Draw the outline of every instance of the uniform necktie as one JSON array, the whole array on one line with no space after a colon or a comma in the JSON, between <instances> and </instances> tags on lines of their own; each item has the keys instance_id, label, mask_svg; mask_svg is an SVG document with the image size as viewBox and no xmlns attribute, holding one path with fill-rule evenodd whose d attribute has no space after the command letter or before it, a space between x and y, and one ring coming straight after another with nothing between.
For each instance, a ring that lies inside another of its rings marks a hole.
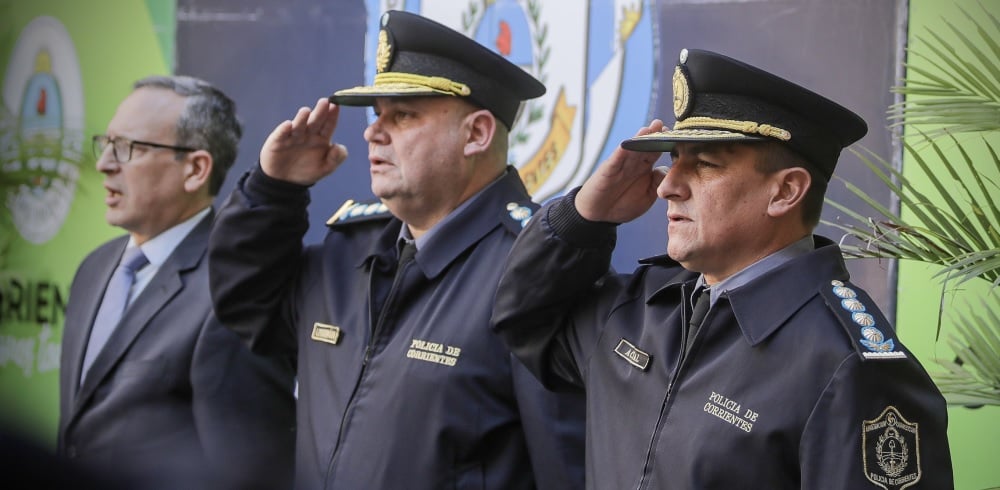
<instances>
[{"instance_id":1,"label":"uniform necktie","mask_svg":"<svg viewBox=\"0 0 1000 490\"><path fill-rule=\"evenodd\" d=\"M403 278L403 271L406 270L406 264L413 262L413 256L417 254L417 244L412 240L404 240L402 238L396 244L396 250L399 254L399 257L396 261L396 270L393 274L392 282L387 289L384 279L380 278L376 287L372 289L372 297L371 304L372 318L377 318L376 325L382 324L382 316L386 313L382 310L388 306L386 302L398 295L397 291Z\"/></svg>"},{"instance_id":2,"label":"uniform necktie","mask_svg":"<svg viewBox=\"0 0 1000 490\"><path fill-rule=\"evenodd\" d=\"M685 353L689 350L698 331L710 307L711 300L710 287L704 286L694 293L695 303L692 312L688 327L688 331L686 340Z\"/></svg>"},{"instance_id":3,"label":"uniform necktie","mask_svg":"<svg viewBox=\"0 0 1000 490\"><path fill-rule=\"evenodd\" d=\"M403 240L403 245L401 249L399 249L399 255L393 280L390 291L393 296L395 292L399 287L406 265L413 260L418 248L414 240Z\"/></svg>"},{"instance_id":4,"label":"uniform necktie","mask_svg":"<svg viewBox=\"0 0 1000 490\"><path fill-rule=\"evenodd\" d=\"M398 276L406 264L412 260L417 251L415 241L411 240L406 241L399 254L399 259L397 264L396 275Z\"/></svg>"},{"instance_id":5,"label":"uniform necktie","mask_svg":"<svg viewBox=\"0 0 1000 490\"><path fill-rule=\"evenodd\" d=\"M148 260L139 247L132 247L126 251L124 258L114 272L109 282L90 333L81 374L81 385L95 359L117 326L128 303L129 295L135 276L136 271L148 264Z\"/></svg>"}]
</instances>

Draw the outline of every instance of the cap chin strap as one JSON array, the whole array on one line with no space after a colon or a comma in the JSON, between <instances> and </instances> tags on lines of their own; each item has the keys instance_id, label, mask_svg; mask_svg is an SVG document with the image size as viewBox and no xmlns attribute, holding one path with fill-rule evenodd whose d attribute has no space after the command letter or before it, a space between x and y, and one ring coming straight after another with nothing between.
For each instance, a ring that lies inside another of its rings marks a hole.
<instances>
[{"instance_id":1,"label":"cap chin strap","mask_svg":"<svg viewBox=\"0 0 1000 490\"><path fill-rule=\"evenodd\" d=\"M698 129L711 128L729 130L749 134L756 134L777 139L781 141L787 141L791 140L791 133L787 130L770 125L755 122L713 118L700 116L686 118L686 119L676 122L674 129Z\"/></svg>"}]
</instances>

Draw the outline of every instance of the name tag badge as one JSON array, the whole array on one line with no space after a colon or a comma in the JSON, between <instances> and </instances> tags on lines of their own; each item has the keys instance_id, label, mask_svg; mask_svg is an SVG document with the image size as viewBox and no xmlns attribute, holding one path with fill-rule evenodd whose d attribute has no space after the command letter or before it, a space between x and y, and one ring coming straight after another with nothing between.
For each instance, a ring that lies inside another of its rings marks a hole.
<instances>
[{"instance_id":1,"label":"name tag badge","mask_svg":"<svg viewBox=\"0 0 1000 490\"><path fill-rule=\"evenodd\" d=\"M313 328L311 338L314 340L331 344L336 345L339 341L341 333L341 327L315 322Z\"/></svg>"},{"instance_id":2,"label":"name tag badge","mask_svg":"<svg viewBox=\"0 0 1000 490\"><path fill-rule=\"evenodd\" d=\"M615 348L615 353L623 358L632 365L644 371L648 368L650 361L650 355L639 349L623 338Z\"/></svg>"}]
</instances>

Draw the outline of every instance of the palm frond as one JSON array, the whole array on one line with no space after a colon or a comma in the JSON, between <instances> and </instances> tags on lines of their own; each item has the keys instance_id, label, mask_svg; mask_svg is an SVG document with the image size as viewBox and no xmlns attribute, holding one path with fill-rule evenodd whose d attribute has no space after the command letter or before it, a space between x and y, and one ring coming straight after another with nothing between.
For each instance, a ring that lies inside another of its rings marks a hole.
<instances>
[{"instance_id":1,"label":"palm frond","mask_svg":"<svg viewBox=\"0 0 1000 490\"><path fill-rule=\"evenodd\" d=\"M889 108L892 127L903 127L910 136L902 145L914 168L906 173L921 181L918 186L887 160L869 151L852 150L899 203L902 212L898 215L854 185L844 181L846 188L874 210L875 216L865 216L829 199L827 203L844 214L837 222L823 222L845 232L841 242L846 257L882 258L912 260L942 266L935 276L942 281L936 341L940 338L946 312L956 334L947 336L946 343L956 356L954 360L936 360L943 369L932 377L951 405L1000 405L1000 302L995 293L1000 279L1000 185L987 175L1000 175L1000 158L995 144L1000 123L1000 20L981 3L982 11L973 15L959 8L974 28L961 28L944 18L941 29L920 37L908 51L907 78L903 86L892 88L906 100ZM944 300L949 291L957 291L956 286L973 279L987 280L992 289L977 307L958 308ZM980 133L981 139L957 138L959 134ZM917 65L915 61L925 61L928 68ZM976 156L969 154L975 144Z\"/></svg>"},{"instance_id":2,"label":"palm frond","mask_svg":"<svg viewBox=\"0 0 1000 490\"><path fill-rule=\"evenodd\" d=\"M865 217L828 198L826 202L846 215L850 222L823 222L846 232L842 247L847 257L908 259L945 266L939 274L961 282L978 278L994 283L1000 282L1000 208L993 196L1000 195L1000 186L974 170L975 165L983 165L982 158L975 161L957 140L952 140L959 156L948 159L940 141L927 138L928 144L921 149L907 143L905 149L920 168L935 193L933 197L919 190L886 160L868 151L851 150L899 200L902 209L913 217L904 219L851 183L843 182L847 189L877 212L878 217ZM996 150L988 141L983 140L995 166L1000 170L1000 159Z\"/></svg>"},{"instance_id":3,"label":"palm frond","mask_svg":"<svg viewBox=\"0 0 1000 490\"><path fill-rule=\"evenodd\" d=\"M981 307L952 308L952 319L958 334L949 337L948 343L958 357L953 361L937 361L946 371L931 374L949 403L957 405L1000 405L1000 332L997 327L1000 323L996 308L1000 298L990 293L986 298L993 299L992 303L986 299L981 299Z\"/></svg>"},{"instance_id":4,"label":"palm frond","mask_svg":"<svg viewBox=\"0 0 1000 490\"><path fill-rule=\"evenodd\" d=\"M905 101L891 106L889 119L895 127L921 125L937 127L928 130L929 135L937 137L947 133L1000 131L1000 43L1000 21L982 4L983 13L975 16L963 10L962 14L976 26L972 33L944 19L942 24L957 43L946 39L941 33L931 31L925 36L917 36L915 46L907 51L911 59L922 59L934 67L933 71L916 66L912 62L904 63L908 73L905 85L893 88L893 91L905 95ZM956 55L959 47L964 55Z\"/></svg>"}]
</instances>

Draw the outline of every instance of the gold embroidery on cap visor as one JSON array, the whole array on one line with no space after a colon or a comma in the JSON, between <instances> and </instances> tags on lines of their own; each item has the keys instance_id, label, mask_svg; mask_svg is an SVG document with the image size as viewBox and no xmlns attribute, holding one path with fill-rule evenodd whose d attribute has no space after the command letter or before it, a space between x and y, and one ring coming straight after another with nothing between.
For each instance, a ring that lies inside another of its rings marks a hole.
<instances>
[{"instance_id":1,"label":"gold embroidery on cap visor","mask_svg":"<svg viewBox=\"0 0 1000 490\"><path fill-rule=\"evenodd\" d=\"M654 142L663 143L665 138L671 138L667 143L671 143L675 141L708 141L712 140L727 141L753 140L760 139L743 134L729 131L712 130L691 129L687 130L668 130L634 137L622 144L628 149L637 149L635 148L630 148L630 143ZM661 145L656 145L657 150L647 149L639 150L641 151L664 151L660 149ZM667 149L672 148L672 144L665 147ZM644 148L651 148L643 145Z\"/></svg>"},{"instance_id":2,"label":"gold embroidery on cap visor","mask_svg":"<svg viewBox=\"0 0 1000 490\"><path fill-rule=\"evenodd\" d=\"M622 145L627 149L642 151L665 151L672 148L672 144L662 144L682 141L726 141L759 140L763 137L769 137L788 142L792 138L789 131L769 125L748 121L728 120L697 116L688 118L676 123L674 129L633 137ZM656 143L651 146L645 143Z\"/></svg>"},{"instance_id":3,"label":"gold embroidery on cap visor","mask_svg":"<svg viewBox=\"0 0 1000 490\"><path fill-rule=\"evenodd\" d=\"M407 73L388 72L376 74L373 86L362 86L338 91L333 95L338 96L363 95L400 94L427 95L434 94L460 96L467 96L471 95L471 89L465 84L441 77L431 77Z\"/></svg>"},{"instance_id":4,"label":"gold embroidery on cap visor","mask_svg":"<svg viewBox=\"0 0 1000 490\"><path fill-rule=\"evenodd\" d=\"M676 123L674 130L695 129L702 129L709 128L714 129L735 131L746 134L756 134L777 139L781 141L789 141L793 135L787 130L770 125L749 121L743 121L711 118L698 116L699 117L690 117Z\"/></svg>"}]
</instances>

